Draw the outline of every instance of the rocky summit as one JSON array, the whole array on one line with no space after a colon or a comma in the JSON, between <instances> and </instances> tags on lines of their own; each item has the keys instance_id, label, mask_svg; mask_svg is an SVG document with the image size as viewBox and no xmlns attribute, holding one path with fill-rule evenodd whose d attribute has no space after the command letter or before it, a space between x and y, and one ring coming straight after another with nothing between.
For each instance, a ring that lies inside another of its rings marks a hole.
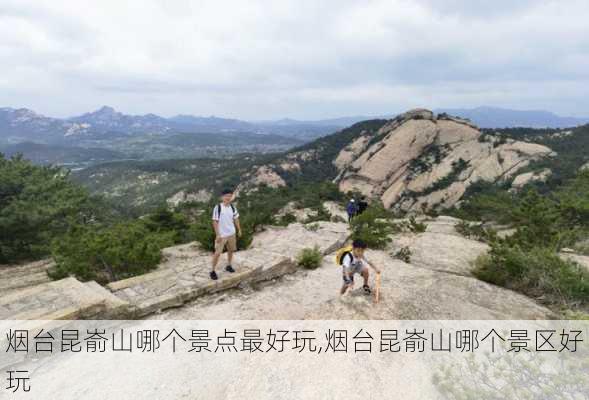
<instances>
[{"instance_id":1,"label":"rocky summit","mask_svg":"<svg viewBox=\"0 0 589 400\"><path fill-rule=\"evenodd\" d=\"M273 163L257 167L246 176L246 182L242 187L254 187L263 184L273 187L286 186L289 177L306 174L310 176L334 168L325 176L337 183L342 192L357 191L370 198L380 199L386 208L394 208L404 211L419 211L448 208L458 203L471 185L480 182L496 183L510 182L534 161L556 155L551 149L542 145L484 134L470 121L445 114L436 115L427 109L415 109L402 114L391 120L377 120L370 126L377 129L363 129L362 122L333 135L330 143L324 140L289 153ZM528 181L545 179L551 171L545 171L535 174L525 171L526 175L518 177L516 190ZM371 121L363 122L368 127Z\"/></svg>"},{"instance_id":2,"label":"rocky summit","mask_svg":"<svg viewBox=\"0 0 589 400\"><path fill-rule=\"evenodd\" d=\"M483 136L478 129L467 121L443 115L434 116L429 110L414 110L400 116L383 126L373 138L361 136L342 151L334 161L341 171L338 181L342 191L357 190L370 197L379 197L386 207L394 206L406 211L452 206L462 198L469 186L479 181L494 182L512 177L530 162L551 155L551 150L544 146L510 140L501 141L497 138Z\"/></svg>"}]
</instances>

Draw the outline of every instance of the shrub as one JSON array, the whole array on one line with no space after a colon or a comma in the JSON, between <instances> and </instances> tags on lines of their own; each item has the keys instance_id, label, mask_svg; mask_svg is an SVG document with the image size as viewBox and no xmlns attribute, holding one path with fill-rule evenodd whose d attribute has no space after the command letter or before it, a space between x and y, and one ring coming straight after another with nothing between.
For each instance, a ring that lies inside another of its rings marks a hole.
<instances>
[{"instance_id":1,"label":"shrub","mask_svg":"<svg viewBox=\"0 0 589 400\"><path fill-rule=\"evenodd\" d=\"M145 226L150 232L157 233L163 233L168 232L170 233L175 244L184 243L189 241L191 237L190 232L190 226L187 217L183 214L171 211L166 207L161 207L141 220Z\"/></svg>"},{"instance_id":2,"label":"shrub","mask_svg":"<svg viewBox=\"0 0 589 400\"><path fill-rule=\"evenodd\" d=\"M277 225L282 226L287 226L292 223L294 223L297 221L296 216L292 213L287 213L278 218L278 219L276 223Z\"/></svg>"},{"instance_id":3,"label":"shrub","mask_svg":"<svg viewBox=\"0 0 589 400\"><path fill-rule=\"evenodd\" d=\"M585 241L586 242L579 243L574 246L574 249L579 253L584 255L589 256L589 242Z\"/></svg>"},{"instance_id":4,"label":"shrub","mask_svg":"<svg viewBox=\"0 0 589 400\"><path fill-rule=\"evenodd\" d=\"M319 206L312 209L315 211L313 214L309 215L305 221L306 224L313 222L322 221L330 221L331 219L331 215L329 211L322 205Z\"/></svg>"},{"instance_id":5,"label":"shrub","mask_svg":"<svg viewBox=\"0 0 589 400\"><path fill-rule=\"evenodd\" d=\"M463 236L467 238L482 241L487 243L491 243L497 239L497 233L493 229L485 228L482 224L478 223L472 223L463 220L458 223L455 226L456 231Z\"/></svg>"},{"instance_id":6,"label":"shrub","mask_svg":"<svg viewBox=\"0 0 589 400\"><path fill-rule=\"evenodd\" d=\"M331 222L338 223L345 223L348 221L345 218L339 215L333 215L331 218Z\"/></svg>"},{"instance_id":7,"label":"shrub","mask_svg":"<svg viewBox=\"0 0 589 400\"><path fill-rule=\"evenodd\" d=\"M52 278L58 279L73 275L82 281L93 280L104 283L142 274L155 268L161 260L161 248L173 244L173 234L169 232L163 233L152 233L139 221L127 223L121 223L105 228L78 225L72 226L64 236L54 241L52 245L52 251L56 266L50 273Z\"/></svg>"},{"instance_id":8,"label":"shrub","mask_svg":"<svg viewBox=\"0 0 589 400\"><path fill-rule=\"evenodd\" d=\"M380 204L375 204L370 206L361 214L352 219L351 225L352 231L352 238L362 240L370 247L376 249L384 249L392 239L390 235L394 232L390 213Z\"/></svg>"},{"instance_id":9,"label":"shrub","mask_svg":"<svg viewBox=\"0 0 589 400\"><path fill-rule=\"evenodd\" d=\"M318 223L312 223L304 225L305 229L309 230L307 231L315 232L319 230L320 226Z\"/></svg>"},{"instance_id":10,"label":"shrub","mask_svg":"<svg viewBox=\"0 0 589 400\"><path fill-rule=\"evenodd\" d=\"M51 240L66 232L69 224L97 218L98 200L90 197L86 190L70 181L68 174L59 168L36 166L19 156L6 159L0 152L0 264L40 258L47 255L50 251Z\"/></svg>"},{"instance_id":11,"label":"shrub","mask_svg":"<svg viewBox=\"0 0 589 400\"><path fill-rule=\"evenodd\" d=\"M302 267L306 269L315 269L319 267L322 263L323 257L318 247L316 246L313 248L305 248L298 254L297 259L297 264Z\"/></svg>"},{"instance_id":12,"label":"shrub","mask_svg":"<svg viewBox=\"0 0 589 400\"><path fill-rule=\"evenodd\" d=\"M396 258L406 263L410 263L411 259L412 253L410 248L406 246L407 247L403 247L398 251L394 254L394 258Z\"/></svg>"},{"instance_id":13,"label":"shrub","mask_svg":"<svg viewBox=\"0 0 589 400\"><path fill-rule=\"evenodd\" d=\"M411 232L416 233L421 233L425 232L427 228L426 224L421 222L417 222L414 216L409 217L409 228Z\"/></svg>"},{"instance_id":14,"label":"shrub","mask_svg":"<svg viewBox=\"0 0 589 400\"><path fill-rule=\"evenodd\" d=\"M216 236L212 224L212 219L210 214L205 211L199 215L195 222L191 227L191 234L194 239L200 244L203 249L210 251L214 251L215 244L215 240Z\"/></svg>"},{"instance_id":15,"label":"shrub","mask_svg":"<svg viewBox=\"0 0 589 400\"><path fill-rule=\"evenodd\" d=\"M537 247L526 250L517 245L511 246L503 242L494 242L489 253L477 259L474 273L479 279L518 291L530 296L538 298L547 303L558 304L587 304L589 300L589 272L579 265L573 262L561 259L558 254L549 248Z\"/></svg>"}]
</instances>

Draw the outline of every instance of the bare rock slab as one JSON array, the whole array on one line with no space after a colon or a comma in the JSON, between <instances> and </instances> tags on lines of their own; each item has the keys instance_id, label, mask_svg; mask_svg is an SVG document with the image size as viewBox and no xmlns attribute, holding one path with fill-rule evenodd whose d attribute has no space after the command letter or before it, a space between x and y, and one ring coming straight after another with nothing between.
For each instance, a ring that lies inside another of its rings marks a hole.
<instances>
[{"instance_id":1,"label":"bare rock slab","mask_svg":"<svg viewBox=\"0 0 589 400\"><path fill-rule=\"evenodd\" d=\"M67 278L61 280L42 284L22 290L12 292L0 297L0 319L23 320L80 319L100 318L108 308L108 302L113 300L110 293L102 287L93 287L80 282L74 278ZM117 301L118 306L123 305Z\"/></svg>"},{"instance_id":2,"label":"bare rock slab","mask_svg":"<svg viewBox=\"0 0 589 400\"><path fill-rule=\"evenodd\" d=\"M427 221L427 227L426 232L417 234L411 233L398 234L393 237L391 253L395 253L405 246L411 250L411 256L410 265L431 270L467 276L471 275L474 261L481 255L486 253L490 248L487 244L466 238L457 233L454 227L459 220L448 217L440 217L433 221Z\"/></svg>"},{"instance_id":3,"label":"bare rock slab","mask_svg":"<svg viewBox=\"0 0 589 400\"><path fill-rule=\"evenodd\" d=\"M256 282L273 279L297 271L296 257L302 249L317 246L322 253L326 254L332 252L344 243L349 234L347 225L342 223L319 222L311 225L292 224L287 227L271 227L257 235L249 249L235 253L233 265L237 272L231 273L224 271L225 255L221 259L217 270L219 278L216 282L209 278L211 267L211 255L203 252L194 246L177 246L164 250L165 260L156 271L143 275L111 283L107 286L120 299L130 304L130 316L141 317L166 309L180 306L187 302L202 296L236 287L242 283Z\"/></svg>"},{"instance_id":4,"label":"bare rock slab","mask_svg":"<svg viewBox=\"0 0 589 400\"><path fill-rule=\"evenodd\" d=\"M0 293L5 294L9 292L33 286L51 281L47 273L48 269L54 265L53 261L48 259L17 266L0 266Z\"/></svg>"}]
</instances>

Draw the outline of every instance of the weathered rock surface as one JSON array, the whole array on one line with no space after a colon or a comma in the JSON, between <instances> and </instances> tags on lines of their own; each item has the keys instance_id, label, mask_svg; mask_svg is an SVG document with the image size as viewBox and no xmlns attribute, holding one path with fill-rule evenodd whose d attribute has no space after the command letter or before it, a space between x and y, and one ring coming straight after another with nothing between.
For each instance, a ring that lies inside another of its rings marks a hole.
<instances>
[{"instance_id":1,"label":"weathered rock surface","mask_svg":"<svg viewBox=\"0 0 589 400\"><path fill-rule=\"evenodd\" d=\"M312 225L317 228L312 230L307 226L296 223L284 228L278 227L271 227L256 236L250 248L236 253L233 264L238 272L232 274L224 271L224 256L219 265L219 280L213 282L208 275L211 267L211 255L202 251L196 245L185 245L164 250L166 259L155 272L111 283L107 286L119 298L129 303L133 317L142 317L167 308L177 307L200 296L210 294L232 288L244 283L268 280L297 271L296 257L303 248L317 246L324 253L332 252L341 245L349 235L346 224L338 223L321 222Z\"/></svg>"},{"instance_id":2,"label":"weathered rock surface","mask_svg":"<svg viewBox=\"0 0 589 400\"><path fill-rule=\"evenodd\" d=\"M0 319L23 320L79 319L85 319L100 318L105 316L114 317L124 314L123 309L126 305L114 296L107 290L97 285L82 283L72 277L61 280L42 284L16 291L0 297Z\"/></svg>"},{"instance_id":3,"label":"weathered rock surface","mask_svg":"<svg viewBox=\"0 0 589 400\"><path fill-rule=\"evenodd\" d=\"M306 225L295 223L285 228L272 227L256 235L250 249L236 253L234 262L237 272L233 274L222 271L223 259L219 265L219 281L209 280L210 255L193 243L164 249L165 260L156 271L140 276L112 283L105 289L94 282L82 283L70 278L19 289L0 297L0 319L126 318L147 316L168 309L159 317L185 319L487 319L540 319L553 317L551 312L523 295L479 281L470 275L471 262L486 250L486 245L460 236L454 228L458 220L448 217L441 217L427 222L426 232L395 235L392 247L386 251L368 251L368 258L383 271L382 279L381 302L376 305L361 290L361 278L357 276L356 289L344 297L338 295L341 284L341 267L335 265L334 252L349 238L348 224L324 222ZM322 267L312 271L301 270L294 261L302 249L315 246L326 255ZM409 264L393 258L391 254L402 246L410 247L412 254ZM244 290L225 291L236 286Z\"/></svg>"},{"instance_id":4,"label":"weathered rock surface","mask_svg":"<svg viewBox=\"0 0 589 400\"><path fill-rule=\"evenodd\" d=\"M317 216L317 211L307 208L297 208L295 202L290 202L278 212L277 217L279 218L287 214L292 214L295 218L297 222L303 223L308 220L309 217ZM333 201L326 201L323 205L326 210L331 214L332 218L338 219L346 221L347 219L347 214L345 210L337 203Z\"/></svg>"},{"instance_id":5,"label":"weathered rock surface","mask_svg":"<svg viewBox=\"0 0 589 400\"><path fill-rule=\"evenodd\" d=\"M341 191L357 190L367 196L380 198L386 207L396 207L406 211L450 207L460 200L470 185L479 181L493 182L511 177L519 170L534 160L548 156L552 153L550 149L540 145L509 140L503 143L492 137L483 137L478 129L468 122L448 117L437 118L428 110L415 110L401 115L383 126L375 135L382 138L369 146L365 146L366 138L357 139L336 157L335 163L341 170L338 181Z\"/></svg>"},{"instance_id":6,"label":"weathered rock surface","mask_svg":"<svg viewBox=\"0 0 589 400\"><path fill-rule=\"evenodd\" d=\"M434 220L425 221L427 228L425 233L405 233L394 236L390 252L394 254L402 248L407 247L411 252L411 264L431 270L460 275L470 276L474 261L481 255L487 252L489 248L486 244L462 237L454 228L460 220L450 217L440 217Z\"/></svg>"},{"instance_id":7,"label":"weathered rock surface","mask_svg":"<svg viewBox=\"0 0 589 400\"><path fill-rule=\"evenodd\" d=\"M369 251L367 257L383 271L381 283L381 301L374 305L372 297L363 294L359 277L354 291L343 297L338 296L342 284L341 267L336 266L333 255L325 256L322 267L311 271L299 271L295 274L283 277L280 282L257 291L224 293L200 299L182 308L168 311L158 317L169 319L218 319L221 314L225 319L426 319L543 319L551 317L552 313L532 300L515 292L482 282L474 278L435 271L392 259L385 251Z\"/></svg>"},{"instance_id":8,"label":"weathered rock surface","mask_svg":"<svg viewBox=\"0 0 589 400\"><path fill-rule=\"evenodd\" d=\"M516 176L512 183L512 189L516 190L520 190L522 188L526 185L533 182L545 182L552 173L551 169L545 169L540 171L534 171L521 174Z\"/></svg>"},{"instance_id":9,"label":"weathered rock surface","mask_svg":"<svg viewBox=\"0 0 589 400\"><path fill-rule=\"evenodd\" d=\"M250 176L244 176L245 182L238 189L238 191L245 189L254 188L261 185L265 185L269 187L274 188L286 186L286 183L282 177L271 168L268 166L261 166Z\"/></svg>"},{"instance_id":10,"label":"weathered rock surface","mask_svg":"<svg viewBox=\"0 0 589 400\"><path fill-rule=\"evenodd\" d=\"M177 206L182 203L191 202L206 202L211 199L212 195L209 191L202 189L200 191L194 192L181 191L175 194L169 198L167 200L168 205L173 206Z\"/></svg>"},{"instance_id":11,"label":"weathered rock surface","mask_svg":"<svg viewBox=\"0 0 589 400\"><path fill-rule=\"evenodd\" d=\"M39 261L18 266L0 266L0 293L6 294L12 291L40 284L50 282L51 280L46 272L54 265L52 261L47 259Z\"/></svg>"}]
</instances>

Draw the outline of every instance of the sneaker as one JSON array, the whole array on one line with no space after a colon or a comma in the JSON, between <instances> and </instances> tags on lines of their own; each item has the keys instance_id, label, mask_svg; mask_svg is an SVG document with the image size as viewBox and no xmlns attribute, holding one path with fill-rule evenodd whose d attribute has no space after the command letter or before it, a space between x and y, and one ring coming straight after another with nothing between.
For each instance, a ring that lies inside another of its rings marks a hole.
<instances>
[{"instance_id":1,"label":"sneaker","mask_svg":"<svg viewBox=\"0 0 589 400\"><path fill-rule=\"evenodd\" d=\"M227 272L234 273L235 271L235 270L231 265L227 265L225 269L226 269Z\"/></svg>"},{"instance_id":2,"label":"sneaker","mask_svg":"<svg viewBox=\"0 0 589 400\"><path fill-rule=\"evenodd\" d=\"M368 285L364 285L363 287L365 294L371 294L371 290L369 286Z\"/></svg>"},{"instance_id":3,"label":"sneaker","mask_svg":"<svg viewBox=\"0 0 589 400\"><path fill-rule=\"evenodd\" d=\"M215 271L211 271L210 274L209 273L211 279L213 280L217 280L218 278L217 273Z\"/></svg>"}]
</instances>

